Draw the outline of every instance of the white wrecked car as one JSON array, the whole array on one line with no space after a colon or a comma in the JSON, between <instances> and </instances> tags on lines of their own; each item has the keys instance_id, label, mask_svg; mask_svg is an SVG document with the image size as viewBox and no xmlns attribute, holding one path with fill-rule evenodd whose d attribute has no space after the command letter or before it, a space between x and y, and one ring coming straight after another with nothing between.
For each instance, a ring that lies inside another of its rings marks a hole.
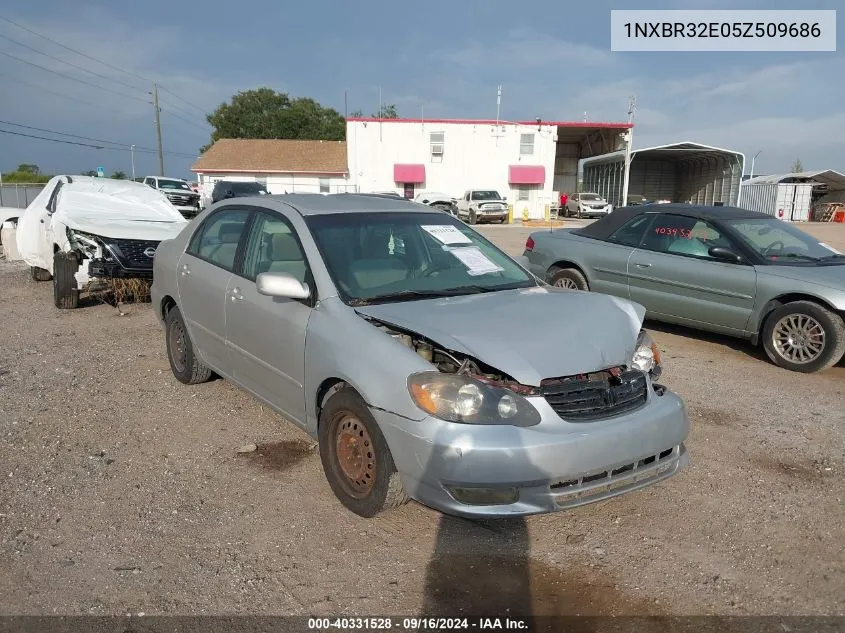
<instances>
[{"instance_id":1,"label":"white wrecked car","mask_svg":"<svg viewBox=\"0 0 845 633\"><path fill-rule=\"evenodd\" d=\"M176 237L188 222L161 192L134 181L63 175L54 177L19 217L17 228L17 245L21 257L31 268L33 279L40 281L53 280L55 306L59 308L74 308L78 306L80 291L89 287L89 282L123 279L152 279L154 253L160 241Z\"/></svg>"}]
</instances>

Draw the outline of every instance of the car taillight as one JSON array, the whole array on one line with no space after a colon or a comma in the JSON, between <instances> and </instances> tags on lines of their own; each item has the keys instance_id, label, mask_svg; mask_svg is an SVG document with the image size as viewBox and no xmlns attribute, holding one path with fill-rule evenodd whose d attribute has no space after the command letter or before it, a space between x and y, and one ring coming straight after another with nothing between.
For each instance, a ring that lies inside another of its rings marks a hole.
<instances>
[{"instance_id":1,"label":"car taillight","mask_svg":"<svg viewBox=\"0 0 845 633\"><path fill-rule=\"evenodd\" d=\"M533 238L529 236L526 242L525 246L525 250L528 251L532 251L535 245Z\"/></svg>"}]
</instances>

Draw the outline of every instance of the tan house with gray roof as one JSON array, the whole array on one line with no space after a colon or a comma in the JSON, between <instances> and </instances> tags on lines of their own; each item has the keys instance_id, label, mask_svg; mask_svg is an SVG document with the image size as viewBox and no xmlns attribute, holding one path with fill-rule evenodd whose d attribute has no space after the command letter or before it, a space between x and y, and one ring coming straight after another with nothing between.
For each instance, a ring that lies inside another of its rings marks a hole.
<instances>
[{"instance_id":1,"label":"tan house with gray roof","mask_svg":"<svg viewBox=\"0 0 845 633\"><path fill-rule=\"evenodd\" d=\"M347 162L347 146L345 141L291 140L286 139L219 139L192 166L191 171L197 174L201 192L207 203L215 182L220 180L259 181L265 185L269 193L336 193L356 190L350 183Z\"/></svg>"}]
</instances>

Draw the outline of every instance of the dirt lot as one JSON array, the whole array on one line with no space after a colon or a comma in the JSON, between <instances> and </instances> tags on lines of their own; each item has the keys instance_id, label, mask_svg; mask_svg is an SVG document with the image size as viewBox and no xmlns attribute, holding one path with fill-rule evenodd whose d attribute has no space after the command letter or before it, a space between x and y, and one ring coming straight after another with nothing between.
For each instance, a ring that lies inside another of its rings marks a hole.
<instances>
[{"instance_id":1,"label":"dirt lot","mask_svg":"<svg viewBox=\"0 0 845 633\"><path fill-rule=\"evenodd\" d=\"M124 316L107 304L60 312L52 307L50 284L31 281L22 266L0 262L0 434L0 614L249 613L320 615L506 614L746 614L845 614L845 485L844 365L810 377L778 370L742 342L649 324L668 360L666 383L686 399L692 419L691 466L679 476L654 488L573 511L515 521L478 523L445 517L414 503L370 521L346 512L331 494L310 439L222 379L193 388L176 383L165 360L163 335L148 305L131 307ZM483 230L514 254L520 254L528 229L486 226ZM845 250L845 227L825 227L823 238ZM254 442L260 449L249 456L237 455L237 448ZM548 322L549 336L566 321Z\"/></svg>"}]
</instances>

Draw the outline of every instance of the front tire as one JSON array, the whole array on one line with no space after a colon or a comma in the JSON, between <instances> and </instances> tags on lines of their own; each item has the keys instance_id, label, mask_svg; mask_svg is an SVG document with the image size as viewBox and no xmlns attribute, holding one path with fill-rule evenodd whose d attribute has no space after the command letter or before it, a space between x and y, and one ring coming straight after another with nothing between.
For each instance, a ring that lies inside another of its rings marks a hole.
<instances>
[{"instance_id":1,"label":"front tire","mask_svg":"<svg viewBox=\"0 0 845 633\"><path fill-rule=\"evenodd\" d=\"M325 475L335 496L353 513L366 518L370 518L387 509L399 507L409 501L385 439L364 400L351 387L345 387L330 397L320 414L318 435L320 455Z\"/></svg>"},{"instance_id":2,"label":"front tire","mask_svg":"<svg viewBox=\"0 0 845 633\"><path fill-rule=\"evenodd\" d=\"M55 306L60 309L76 309L79 304L79 292L75 275L80 267L75 253L58 252L54 254L53 276L53 289Z\"/></svg>"},{"instance_id":3,"label":"front tire","mask_svg":"<svg viewBox=\"0 0 845 633\"><path fill-rule=\"evenodd\" d=\"M828 368L836 364L845 355L845 324L840 316L811 301L796 301L782 306L773 311L766 320L763 330L763 346L770 360L779 367L800 373L814 373Z\"/></svg>"},{"instance_id":4,"label":"front tire","mask_svg":"<svg viewBox=\"0 0 845 633\"><path fill-rule=\"evenodd\" d=\"M50 281L52 277L51 273L45 269L33 266L30 269L31 278L35 281Z\"/></svg>"},{"instance_id":5,"label":"front tire","mask_svg":"<svg viewBox=\"0 0 845 633\"><path fill-rule=\"evenodd\" d=\"M589 291L589 285L587 280L583 274L578 270L573 268L567 268L565 269L559 269L553 272L550 277L550 283L555 287L573 290Z\"/></svg>"},{"instance_id":6,"label":"front tire","mask_svg":"<svg viewBox=\"0 0 845 633\"><path fill-rule=\"evenodd\" d=\"M172 372L177 379L184 384L193 385L208 381L212 374L211 369L196 356L181 313L177 307L173 307L167 314L165 321L165 333L167 353Z\"/></svg>"}]
</instances>

